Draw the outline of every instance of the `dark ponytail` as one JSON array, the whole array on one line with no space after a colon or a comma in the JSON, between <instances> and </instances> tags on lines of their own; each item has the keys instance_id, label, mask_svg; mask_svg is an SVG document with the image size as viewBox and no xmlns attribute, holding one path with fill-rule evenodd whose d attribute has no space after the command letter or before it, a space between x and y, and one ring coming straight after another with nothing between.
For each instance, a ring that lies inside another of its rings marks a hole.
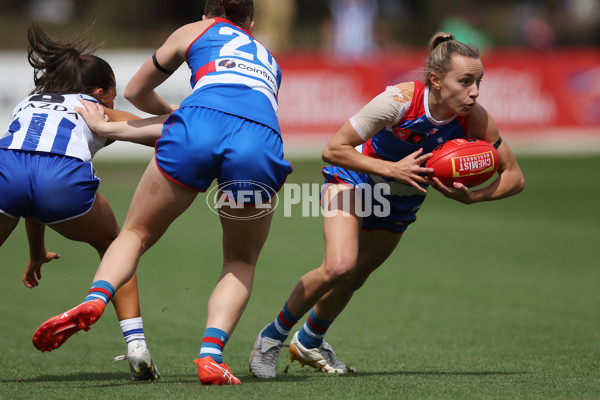
<instances>
[{"instance_id":1,"label":"dark ponytail","mask_svg":"<svg viewBox=\"0 0 600 400\"><path fill-rule=\"evenodd\" d=\"M253 19L254 13L254 0L207 0L204 14L209 18L219 17L227 19L236 25L241 26Z\"/></svg>"},{"instance_id":2,"label":"dark ponytail","mask_svg":"<svg viewBox=\"0 0 600 400\"><path fill-rule=\"evenodd\" d=\"M106 91L111 88L115 88L116 84L113 70L107 62L93 54L94 50L88 50L90 43L80 38L72 42L64 43L51 39L39 25L32 24L28 31L28 60L34 71L34 82L35 88L31 93L78 93L91 94L95 89L100 88Z\"/></svg>"}]
</instances>

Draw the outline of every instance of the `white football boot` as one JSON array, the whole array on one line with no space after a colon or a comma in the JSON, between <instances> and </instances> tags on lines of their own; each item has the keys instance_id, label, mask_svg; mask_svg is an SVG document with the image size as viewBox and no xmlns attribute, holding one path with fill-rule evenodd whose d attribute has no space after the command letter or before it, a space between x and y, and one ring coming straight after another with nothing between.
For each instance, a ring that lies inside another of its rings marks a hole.
<instances>
[{"instance_id":1,"label":"white football boot","mask_svg":"<svg viewBox=\"0 0 600 400\"><path fill-rule=\"evenodd\" d=\"M149 351L146 346L145 346L136 340L127 344L127 355L122 355L114 358L115 361L119 361L127 359L129 364L130 370L131 380L136 381L158 381L160 378L160 374L153 361Z\"/></svg>"},{"instance_id":2,"label":"white football boot","mask_svg":"<svg viewBox=\"0 0 600 400\"><path fill-rule=\"evenodd\" d=\"M289 345L290 359L291 364L295 360L299 361L301 367L308 365L319 371L332 374L339 373L353 373L357 371L352 367L347 366L337 358L332 348L327 342L323 342L318 348L308 349L301 344L298 339L298 332L296 332L293 337Z\"/></svg>"},{"instance_id":3,"label":"white football boot","mask_svg":"<svg viewBox=\"0 0 600 400\"><path fill-rule=\"evenodd\" d=\"M249 371L256 377L266 379L276 378L276 368L279 355L283 345L282 341L266 337L261 337L262 333L266 327L258 333L249 361Z\"/></svg>"}]
</instances>

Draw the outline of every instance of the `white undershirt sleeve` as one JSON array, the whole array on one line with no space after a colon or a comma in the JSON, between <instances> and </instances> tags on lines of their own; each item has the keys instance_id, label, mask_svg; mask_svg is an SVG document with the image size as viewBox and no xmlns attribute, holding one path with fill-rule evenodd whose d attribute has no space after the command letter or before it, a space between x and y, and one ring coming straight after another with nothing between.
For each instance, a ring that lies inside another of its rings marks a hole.
<instances>
[{"instance_id":1,"label":"white undershirt sleeve","mask_svg":"<svg viewBox=\"0 0 600 400\"><path fill-rule=\"evenodd\" d=\"M400 89L394 86L390 86L383 92L377 96L363 107L357 114L350 118L350 122L352 126L363 140L367 140L383 129L394 125L400 121L410 106L411 100L404 97Z\"/></svg>"}]
</instances>

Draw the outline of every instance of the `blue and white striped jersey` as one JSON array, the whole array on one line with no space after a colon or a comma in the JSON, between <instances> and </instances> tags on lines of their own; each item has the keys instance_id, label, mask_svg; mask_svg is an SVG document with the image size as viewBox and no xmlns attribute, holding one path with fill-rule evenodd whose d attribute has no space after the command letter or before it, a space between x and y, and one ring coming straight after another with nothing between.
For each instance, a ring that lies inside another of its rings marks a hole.
<instances>
[{"instance_id":1,"label":"blue and white striped jersey","mask_svg":"<svg viewBox=\"0 0 600 400\"><path fill-rule=\"evenodd\" d=\"M106 145L107 140L99 137L92 132L83 119L75 110L76 106L82 107L82 103L77 99L84 99L97 102L93 97L81 94L42 93L29 96L16 106L12 113L8 128L0 137L0 148L65 155L87 161L91 160L97 151Z\"/></svg>"}]
</instances>

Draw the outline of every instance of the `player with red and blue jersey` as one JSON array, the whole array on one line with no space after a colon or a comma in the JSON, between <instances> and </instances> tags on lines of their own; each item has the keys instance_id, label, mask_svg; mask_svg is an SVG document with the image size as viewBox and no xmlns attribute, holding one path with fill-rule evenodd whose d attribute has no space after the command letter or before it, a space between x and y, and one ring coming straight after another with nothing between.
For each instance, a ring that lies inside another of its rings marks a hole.
<instances>
[{"instance_id":1,"label":"player with red and blue jersey","mask_svg":"<svg viewBox=\"0 0 600 400\"><path fill-rule=\"evenodd\" d=\"M51 39L42 28L33 24L28 33L29 48L28 59L35 72L34 78L35 88L31 94L17 105L12 113L8 127L0 136L0 247L24 217L30 250L30 259L23 276L23 283L30 288L38 286L43 264L59 257L56 253L46 251L44 241L45 225L69 239L89 243L102 258L109 245L119 232L119 227L108 201L98 190L100 181L91 161L95 153L110 142L109 138L96 135L75 110L83 99L99 104L113 120L137 118L131 114L113 110L116 85L114 74L108 63L86 50L85 42L62 43ZM126 342L132 380L157 380L160 376L147 349L139 306L137 282L135 276L112 298ZM152 145L156 137L121 137L117 135L111 139L121 139ZM33 342L40 351L50 351L55 348L53 340L43 344ZM67 327L61 334L67 336L75 332Z\"/></svg>"},{"instance_id":2,"label":"player with red and blue jersey","mask_svg":"<svg viewBox=\"0 0 600 400\"><path fill-rule=\"evenodd\" d=\"M163 126L161 138L156 142L155 160L150 163L135 192L122 231L107 251L94 278L91 291L118 289L135 272L141 255L159 239L173 221L191 205L198 193L205 191L216 178L220 188L230 199L218 206L223 233L223 263L221 275L209 299L206 326L197 364L201 384L225 385L241 383L224 362L222 352L245 308L251 292L257 260L268 234L273 213L257 212L282 185L292 168L290 163L284 159L280 130L277 118L277 96L281 79L281 72L275 58L252 36L254 0L207 0L203 20L178 28L142 66L128 84L124 95L140 109L151 114L170 114ZM177 107L171 106L155 92L155 88L163 82L185 61L192 72L191 84L195 90ZM132 133L137 128L119 122L105 123L101 113L80 110L94 131ZM61 314L45 322L35 334L39 336L60 334L60 326L74 323L72 318ZM79 329L87 329L96 320L86 319L78 324ZM75 312L94 300L90 298L75 308Z\"/></svg>"},{"instance_id":3,"label":"player with red and blue jersey","mask_svg":"<svg viewBox=\"0 0 600 400\"><path fill-rule=\"evenodd\" d=\"M259 378L275 378L278 356L293 327L305 313L310 312L306 322L293 337L289 347L290 359L328 373L345 373L355 371L340 361L324 338L329 327L373 271L383 264L396 247L408 224L412 223L430 185L448 197L466 204L499 199L520 193L524 186L524 177L507 143L502 142L494 121L485 109L476 102L483 73L483 66L475 47L456 41L453 35L439 32L430 39L424 82L405 82L388 88L365 106L344 124L323 150L323 159L333 165L322 168L326 183L323 190L325 255L321 266L305 274L298 282L277 317L258 334L250 359L250 371ZM432 155L431 151L440 144L452 139L461 137L482 139L496 145L500 156L498 175L489 185L472 190L459 183L447 188L436 178L423 178L434 171L423 166ZM366 213L365 206L379 207L379 213ZM387 189L378 193L375 188L379 185Z\"/></svg>"},{"instance_id":4,"label":"player with red and blue jersey","mask_svg":"<svg viewBox=\"0 0 600 400\"><path fill-rule=\"evenodd\" d=\"M194 90L166 122L163 135L156 145L156 157L158 166L164 174L177 183L197 191L205 191L216 177L220 183L231 182L257 182L261 184L247 189L262 196L257 202L262 203L271 196L263 191L262 184L271 187L275 193L280 188L291 169L291 164L283 159L282 145L277 114L278 105L277 96L281 79L281 71L274 57L245 30L226 19L217 17L211 20L205 30L192 41L187 48L185 58L191 72L191 83ZM193 135L184 136L183 132L189 129L188 124L194 125ZM229 188L236 197L237 186L232 184ZM245 205L253 205L256 199L249 199ZM223 134L229 128L232 133Z\"/></svg>"},{"instance_id":5,"label":"player with red and blue jersey","mask_svg":"<svg viewBox=\"0 0 600 400\"><path fill-rule=\"evenodd\" d=\"M440 144L452 139L467 137L468 116L455 115L443 121L437 121L431 115L427 101L430 88L421 82L416 81L389 87L358 114L348 121L361 137L367 140L356 149L369 157L395 162L404 158L421 149L423 154L429 153ZM416 214L425 198L425 193L414 187L398 182L391 178L378 175L359 172L332 165L324 167L322 171L327 183L339 183L354 187L364 184L372 185L385 184L390 190L381 196L386 200L386 205L390 210L385 218L372 213L362 217L362 228L366 230L383 229L396 232L405 231L408 225L416 220ZM373 116L367 117L374 109L377 116L387 112L379 121L379 125L385 122L385 126L372 136L364 131L380 128L362 125L366 121L372 121ZM380 206L381 201L371 198L370 202Z\"/></svg>"}]
</instances>

